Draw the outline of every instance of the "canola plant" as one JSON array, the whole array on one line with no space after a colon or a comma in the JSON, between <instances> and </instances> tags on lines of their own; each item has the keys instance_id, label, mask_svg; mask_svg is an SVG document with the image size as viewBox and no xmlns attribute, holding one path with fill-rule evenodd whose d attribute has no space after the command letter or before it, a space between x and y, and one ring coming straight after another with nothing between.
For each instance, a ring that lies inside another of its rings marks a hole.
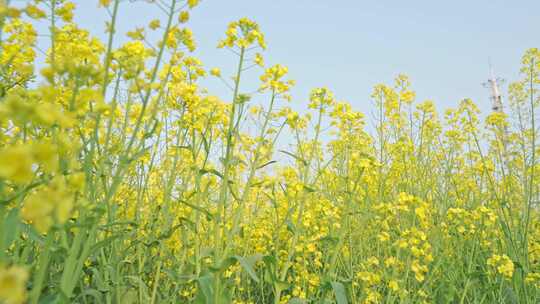
<instances>
[{"instance_id":1,"label":"canola plant","mask_svg":"<svg viewBox=\"0 0 540 304\"><path fill-rule=\"evenodd\" d=\"M0 303L341 303L538 303L540 299L540 171L537 117L540 104L540 49L526 49L521 62L521 78L510 85L505 112L493 112L483 121L476 105L466 98L457 107L438 114L432 101L417 101L408 76L398 75L393 83L376 85L371 96L374 117L370 120L346 102L338 101L328 88L314 88L307 102L291 99L290 90L295 84L284 65L266 65L262 52L268 47L259 25L246 17L230 23L217 47L224 60L235 60L236 68L230 71L204 67L197 57L194 36L186 24L199 0L160 0L145 4L161 8L162 17L128 33L129 40L120 45L117 30L118 17L129 8L129 1L96 0L108 18L103 42L74 22L75 4L66 0L0 1ZM230 90L230 96L214 96L200 84L206 78L223 81ZM256 89L244 84L256 74L260 84ZM301 104L305 110L294 112L289 103ZM48 40L45 50L37 37Z\"/></svg>"}]
</instances>

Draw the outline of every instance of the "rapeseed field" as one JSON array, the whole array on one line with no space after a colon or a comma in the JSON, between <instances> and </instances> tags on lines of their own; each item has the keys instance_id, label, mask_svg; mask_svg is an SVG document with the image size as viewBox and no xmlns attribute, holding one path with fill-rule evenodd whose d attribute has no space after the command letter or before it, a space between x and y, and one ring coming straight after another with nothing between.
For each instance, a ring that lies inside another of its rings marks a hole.
<instances>
[{"instance_id":1,"label":"rapeseed field","mask_svg":"<svg viewBox=\"0 0 540 304\"><path fill-rule=\"evenodd\" d=\"M231 22L216 45L224 61L235 61L234 71L205 66L196 56L196 46L192 31L185 25L199 0L160 0L146 4L161 7L164 16L128 33L126 42L118 44L117 19L130 2L117 0L100 0L101 11L107 15L106 39L99 39L74 22L75 4L65 0L0 1L0 303L245 303L540 303L540 150L537 117L540 105L540 49L522 50L520 79L510 84L504 111L482 114L472 100L465 99L451 109L437 109L432 101L419 101L408 77L400 74L393 83L375 85L371 98L374 120L355 110L349 103L337 100L329 88L314 88L305 102L290 97L295 83L285 65L265 63L266 42L262 27L248 17ZM200 85L207 77L222 81L230 90L230 96L217 96ZM259 74L258 87L244 86L248 71ZM43 38L49 42L46 50L37 41ZM296 102L303 110L292 110Z\"/></svg>"}]
</instances>

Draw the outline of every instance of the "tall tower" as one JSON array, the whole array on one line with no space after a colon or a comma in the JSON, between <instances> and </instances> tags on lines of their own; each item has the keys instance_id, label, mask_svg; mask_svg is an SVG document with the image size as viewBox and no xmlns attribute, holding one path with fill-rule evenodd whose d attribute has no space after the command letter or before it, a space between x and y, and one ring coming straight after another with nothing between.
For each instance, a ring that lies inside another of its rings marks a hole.
<instances>
[{"instance_id":1,"label":"tall tower","mask_svg":"<svg viewBox=\"0 0 540 304\"><path fill-rule=\"evenodd\" d=\"M496 77L492 66L490 61L489 65L490 71L490 75L488 81L482 85L490 90L490 97L492 104L492 109L493 113L504 113L503 102L500 86L504 81L502 78ZM508 130L508 126L505 124L504 126L500 126L498 134L495 135L502 146L501 154L502 152L503 162L501 165L501 169L504 177L504 167L508 168L508 152L507 148L508 138L509 133Z\"/></svg>"},{"instance_id":2,"label":"tall tower","mask_svg":"<svg viewBox=\"0 0 540 304\"><path fill-rule=\"evenodd\" d=\"M492 102L492 110L495 112L504 112L502 95L499 87L504 81L503 79L495 76L491 63L489 64L490 70L490 75L488 81L482 85L490 90L490 98Z\"/></svg>"}]
</instances>

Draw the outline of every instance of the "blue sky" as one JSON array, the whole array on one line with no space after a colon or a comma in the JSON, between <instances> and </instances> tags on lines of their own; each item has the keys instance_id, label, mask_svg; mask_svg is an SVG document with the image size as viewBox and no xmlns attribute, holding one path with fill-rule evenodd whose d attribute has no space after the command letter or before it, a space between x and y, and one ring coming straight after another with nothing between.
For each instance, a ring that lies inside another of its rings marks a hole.
<instances>
[{"instance_id":1,"label":"blue sky","mask_svg":"<svg viewBox=\"0 0 540 304\"><path fill-rule=\"evenodd\" d=\"M265 34L269 48L264 53L267 64L280 63L289 67L290 77L298 81L293 93L295 108L302 109L306 107L309 92L313 87L326 86L333 90L338 98L350 102L355 109L368 113L372 110L370 95L375 84L383 82L390 83L399 72L410 76L419 100L430 99L435 101L439 109L456 106L461 98L470 97L485 111L490 108L488 92L482 85L489 73L488 58L492 61L496 73L510 82L517 79L521 55L527 48L540 46L540 0L493 0L411 1L309 0L204 0L192 13L192 20L187 24L194 32L198 47L194 55L200 58L208 68L216 66L232 73L235 61L235 55L215 47L229 22L244 16L257 20ZM121 7L120 32L147 24L149 20L162 16L157 9L143 1L133 2L125 1ZM107 17L103 9L97 9L97 0L73 0L79 6L77 21L97 35L103 36L103 24ZM212 93L228 98L228 92L220 82L210 78L203 83ZM246 76L254 80L261 71L253 70ZM251 91L256 82L248 81L245 91Z\"/></svg>"}]
</instances>

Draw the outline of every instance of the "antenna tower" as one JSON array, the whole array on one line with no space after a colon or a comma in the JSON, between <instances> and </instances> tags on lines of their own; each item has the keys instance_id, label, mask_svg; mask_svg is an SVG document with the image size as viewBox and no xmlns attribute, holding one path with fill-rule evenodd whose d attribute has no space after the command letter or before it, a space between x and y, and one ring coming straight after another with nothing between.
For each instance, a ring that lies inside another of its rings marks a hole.
<instances>
[{"instance_id":1,"label":"antenna tower","mask_svg":"<svg viewBox=\"0 0 540 304\"><path fill-rule=\"evenodd\" d=\"M495 112L504 112L503 105L503 100L501 92L500 87L504 82L504 79L495 76L491 62L489 63L490 71L490 75L488 81L482 85L490 90L490 98L492 102L492 110Z\"/></svg>"}]
</instances>

